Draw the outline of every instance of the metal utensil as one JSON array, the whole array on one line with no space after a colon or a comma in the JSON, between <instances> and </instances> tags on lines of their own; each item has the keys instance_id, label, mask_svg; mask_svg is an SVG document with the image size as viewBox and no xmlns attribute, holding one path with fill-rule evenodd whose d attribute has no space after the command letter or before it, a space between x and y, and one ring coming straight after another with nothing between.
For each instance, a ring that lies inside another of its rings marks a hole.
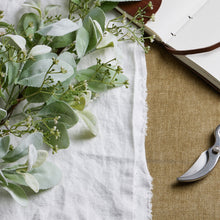
<instances>
[{"instance_id":1,"label":"metal utensil","mask_svg":"<svg viewBox=\"0 0 220 220\"><path fill-rule=\"evenodd\" d=\"M181 176L176 179L180 182L191 182L199 180L203 178L208 174L210 173L217 163L220 156L220 126L219 124L215 130L215 144L207 150L203 152L189 170Z\"/></svg>"}]
</instances>

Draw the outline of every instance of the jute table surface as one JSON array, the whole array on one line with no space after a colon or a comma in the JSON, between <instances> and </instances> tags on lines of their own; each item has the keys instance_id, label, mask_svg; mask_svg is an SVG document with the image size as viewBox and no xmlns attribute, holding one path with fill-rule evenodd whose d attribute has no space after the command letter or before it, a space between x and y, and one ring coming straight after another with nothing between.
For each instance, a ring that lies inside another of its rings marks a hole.
<instances>
[{"instance_id":1,"label":"jute table surface","mask_svg":"<svg viewBox=\"0 0 220 220\"><path fill-rule=\"evenodd\" d=\"M189 184L181 184L177 183L176 178L182 174L188 169L201 153L213 144L214 140L213 132L215 128L220 122L220 95L175 58L159 45L155 44L148 55L146 55L148 71L148 81L147 79L148 95L147 99L148 105L148 125L146 141L146 154L149 170L153 178L153 198L152 202L153 208L153 220L164 220L168 219L189 220L200 220L207 219L214 220L220 219L220 163L204 180Z\"/></svg>"}]
</instances>

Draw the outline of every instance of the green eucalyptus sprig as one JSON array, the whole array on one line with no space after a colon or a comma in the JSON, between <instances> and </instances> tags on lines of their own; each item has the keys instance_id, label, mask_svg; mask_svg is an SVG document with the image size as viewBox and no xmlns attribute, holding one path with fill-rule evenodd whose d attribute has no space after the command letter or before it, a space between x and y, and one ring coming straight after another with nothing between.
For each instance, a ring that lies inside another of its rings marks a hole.
<instances>
[{"instance_id":1,"label":"green eucalyptus sprig","mask_svg":"<svg viewBox=\"0 0 220 220\"><path fill-rule=\"evenodd\" d=\"M0 26L3 30L0 35L0 187L8 191L15 200L23 205L27 205L27 197L21 186L29 187L36 193L42 189L47 189L57 184L61 177L61 173L57 167L46 160L48 153L42 149L43 145L50 147L54 153L69 146L68 129L77 124L80 118L84 121L90 131L94 136L98 134L97 118L90 112L85 109L98 94L112 88L122 86L128 87L128 79L123 73L122 69L117 63L115 58L105 63L98 59L96 64L85 69L78 69L78 64L82 58L96 50L115 45L111 40L106 42L105 35L107 31L117 36L122 40L129 31L132 35L129 40L134 40L141 44L144 40L129 23L123 24L123 17L111 20L106 27L106 20L105 11L116 6L117 1L75 0L69 0L69 18L64 18L60 15L50 16L50 11L58 5L49 5L43 10L38 0L25 1L24 6L33 9L33 12L23 14L16 27L0 20ZM20 138L20 145L14 146L9 142L12 135ZM120 21L120 25L111 25ZM0 13L1 19L4 13ZM140 14L135 19L139 18Z\"/></svg>"}]
</instances>

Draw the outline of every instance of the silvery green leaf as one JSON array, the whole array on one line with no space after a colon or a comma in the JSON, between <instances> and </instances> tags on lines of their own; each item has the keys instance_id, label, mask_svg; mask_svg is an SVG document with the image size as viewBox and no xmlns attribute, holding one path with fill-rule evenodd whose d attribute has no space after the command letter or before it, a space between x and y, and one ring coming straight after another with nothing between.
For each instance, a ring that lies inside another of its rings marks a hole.
<instances>
[{"instance_id":1,"label":"silvery green leaf","mask_svg":"<svg viewBox=\"0 0 220 220\"><path fill-rule=\"evenodd\" d=\"M37 11L41 16L40 2L39 1L29 0L30 1L25 1L23 4L23 6L31 7L32 8L36 10L37 10Z\"/></svg>"},{"instance_id":2,"label":"silvery green leaf","mask_svg":"<svg viewBox=\"0 0 220 220\"><path fill-rule=\"evenodd\" d=\"M93 21L96 27L97 32L98 32L102 39L103 31L99 23L95 20Z\"/></svg>"},{"instance_id":3,"label":"silvery green leaf","mask_svg":"<svg viewBox=\"0 0 220 220\"><path fill-rule=\"evenodd\" d=\"M8 85L12 85L17 79L19 67L20 67L20 63L18 63L13 61L9 61L5 64L6 68L6 71L7 75Z\"/></svg>"},{"instance_id":4,"label":"silvery green leaf","mask_svg":"<svg viewBox=\"0 0 220 220\"><path fill-rule=\"evenodd\" d=\"M52 5L48 5L46 6L44 11L45 15L46 16L47 16L49 12L53 9L57 8L58 7L62 7L60 5L50 4Z\"/></svg>"},{"instance_id":5,"label":"silvery green leaf","mask_svg":"<svg viewBox=\"0 0 220 220\"><path fill-rule=\"evenodd\" d=\"M22 173L21 175L23 176L26 183L36 194L39 190L39 186L40 187L38 182L36 178L35 179L34 175L32 175L29 173Z\"/></svg>"},{"instance_id":6,"label":"silvery green leaf","mask_svg":"<svg viewBox=\"0 0 220 220\"><path fill-rule=\"evenodd\" d=\"M2 171L0 169L0 181L1 181L6 185L8 185L8 182Z\"/></svg>"},{"instance_id":7,"label":"silvery green leaf","mask_svg":"<svg viewBox=\"0 0 220 220\"><path fill-rule=\"evenodd\" d=\"M9 173L5 172L4 174L6 178L12 181L17 184L25 186L27 186L26 182L25 181L23 176L21 175L23 174L15 173Z\"/></svg>"},{"instance_id":8,"label":"silvery green leaf","mask_svg":"<svg viewBox=\"0 0 220 220\"><path fill-rule=\"evenodd\" d=\"M100 39L100 35L97 30L97 28L93 20L89 17L87 21L87 25L86 25L83 27L87 26L86 29L88 31L89 35L89 40L90 38L89 44L87 48L87 51L85 52L88 52L94 49L95 49L95 48L98 43Z\"/></svg>"},{"instance_id":9,"label":"silvery green leaf","mask_svg":"<svg viewBox=\"0 0 220 220\"><path fill-rule=\"evenodd\" d=\"M32 56L36 56L48 53L50 53L52 49L51 48L51 47L44 45L37 45L35 46L31 49L31 50L29 54L30 58Z\"/></svg>"},{"instance_id":10,"label":"silvery green leaf","mask_svg":"<svg viewBox=\"0 0 220 220\"><path fill-rule=\"evenodd\" d=\"M93 81L89 82L88 83L88 88L92 91L98 93L106 91L108 88L108 87L105 83Z\"/></svg>"},{"instance_id":11,"label":"silvery green leaf","mask_svg":"<svg viewBox=\"0 0 220 220\"><path fill-rule=\"evenodd\" d=\"M33 169L30 173L32 175L36 178L39 184L39 189L48 189L58 184L60 181L62 177L62 174L59 168L54 164L50 162L46 161L43 165L38 168Z\"/></svg>"},{"instance_id":12,"label":"silvery green leaf","mask_svg":"<svg viewBox=\"0 0 220 220\"><path fill-rule=\"evenodd\" d=\"M91 66L93 67L89 67L88 69L79 70L76 75L75 78L79 81L83 81L87 80L87 81L91 79L94 75L95 73L96 75L96 66Z\"/></svg>"},{"instance_id":13,"label":"silvery green leaf","mask_svg":"<svg viewBox=\"0 0 220 220\"><path fill-rule=\"evenodd\" d=\"M6 117L7 115L7 111L1 108L0 109L0 121Z\"/></svg>"},{"instance_id":14,"label":"silvery green leaf","mask_svg":"<svg viewBox=\"0 0 220 220\"><path fill-rule=\"evenodd\" d=\"M50 98L53 93L54 89L53 87L41 88L43 89L32 87L28 87L25 91L25 96L28 102L31 103L41 103L46 102L49 98L50 100Z\"/></svg>"},{"instance_id":15,"label":"silvery green leaf","mask_svg":"<svg viewBox=\"0 0 220 220\"><path fill-rule=\"evenodd\" d=\"M27 155L28 153L28 149L29 145L33 144L36 148L37 149L41 148L43 145L43 137L42 133L37 132L32 134L31 134L23 140L22 141L18 146L14 148L14 150L8 152L2 159L7 162L14 162L23 157Z\"/></svg>"},{"instance_id":16,"label":"silvery green leaf","mask_svg":"<svg viewBox=\"0 0 220 220\"><path fill-rule=\"evenodd\" d=\"M47 121L45 126L45 123L39 123L40 127L44 134L46 134L45 139L45 143L49 145L51 147L55 147L55 146L59 149L64 149L69 147L69 136L67 130L67 125L61 122L58 122L56 125L52 119L51 121ZM54 126L59 133L59 136L55 135L51 135L48 139L48 132L50 129L54 129Z\"/></svg>"},{"instance_id":17,"label":"silvery green leaf","mask_svg":"<svg viewBox=\"0 0 220 220\"><path fill-rule=\"evenodd\" d=\"M41 166L46 160L48 156L48 152L44 150L38 150L37 153L37 159L33 165L32 168L37 168Z\"/></svg>"},{"instance_id":18,"label":"silvery green leaf","mask_svg":"<svg viewBox=\"0 0 220 220\"><path fill-rule=\"evenodd\" d=\"M0 140L0 158L4 157L8 152L9 150L10 137L8 136L4 136L6 137L1 137Z\"/></svg>"},{"instance_id":19,"label":"silvery green leaf","mask_svg":"<svg viewBox=\"0 0 220 220\"><path fill-rule=\"evenodd\" d=\"M82 27L78 30L76 38L76 51L79 58L81 58L85 55L87 48L88 47L90 38L89 37L89 32L83 27Z\"/></svg>"},{"instance_id":20,"label":"silvery green leaf","mask_svg":"<svg viewBox=\"0 0 220 220\"><path fill-rule=\"evenodd\" d=\"M28 148L28 158L27 163L28 167L27 171L30 171L31 170L33 165L34 165L37 159L37 151L34 145L32 144L30 144Z\"/></svg>"},{"instance_id":21,"label":"silvery green leaf","mask_svg":"<svg viewBox=\"0 0 220 220\"><path fill-rule=\"evenodd\" d=\"M106 1L102 3L100 7L105 13L114 9L118 4L118 2L106 2Z\"/></svg>"},{"instance_id":22,"label":"silvery green leaf","mask_svg":"<svg viewBox=\"0 0 220 220\"><path fill-rule=\"evenodd\" d=\"M15 201L19 203L20 205L25 206L28 204L28 200L26 194L23 189L19 186L15 184L11 183L8 183L7 187L6 185L1 185L3 189L7 191L12 197Z\"/></svg>"},{"instance_id":23,"label":"silvery green leaf","mask_svg":"<svg viewBox=\"0 0 220 220\"><path fill-rule=\"evenodd\" d=\"M74 72L74 70L72 66L63 60L60 59L58 64L54 65L53 66L53 71L51 71L48 75L48 71L52 64L53 63L52 58L57 58L55 54L51 53L50 53L38 56L33 60L28 60L24 67L19 79L18 84L31 87L39 87L43 86L44 88L49 87L55 85L59 82L63 82L67 80L73 76ZM46 73L48 78L50 76L52 80L53 78L53 82L49 84L45 84L43 85L45 79L45 77ZM62 68L66 72L64 73L61 72Z\"/></svg>"},{"instance_id":24,"label":"silvery green leaf","mask_svg":"<svg viewBox=\"0 0 220 220\"><path fill-rule=\"evenodd\" d=\"M63 48L67 47L74 42L76 37L76 33L75 32L71 32L62 36L57 36L53 37L52 42L50 44L51 47L56 48Z\"/></svg>"},{"instance_id":25,"label":"silvery green leaf","mask_svg":"<svg viewBox=\"0 0 220 220\"><path fill-rule=\"evenodd\" d=\"M76 67L76 64L75 59L73 54L69 52L64 52L60 54L57 59L59 60L63 60L64 61L70 65L74 68Z\"/></svg>"},{"instance_id":26,"label":"silvery green leaf","mask_svg":"<svg viewBox=\"0 0 220 220\"><path fill-rule=\"evenodd\" d=\"M41 87L42 84L44 80L45 75L52 64L52 58L56 58L57 56L56 54L52 53L47 53L49 54L45 54L38 56L36 56L33 61L33 59L29 59L25 64L18 80L18 84L26 86L35 87Z\"/></svg>"},{"instance_id":27,"label":"silvery green leaf","mask_svg":"<svg viewBox=\"0 0 220 220\"><path fill-rule=\"evenodd\" d=\"M26 52L26 42L25 38L21 37L23 36L17 35L8 34L6 35L5 36L5 37L10 38L22 51Z\"/></svg>"},{"instance_id":28,"label":"silvery green leaf","mask_svg":"<svg viewBox=\"0 0 220 220\"><path fill-rule=\"evenodd\" d=\"M34 35L35 33L38 29L40 25L40 20L39 16L38 16L34 13L25 13L20 19L17 25L17 30L18 34L22 35L26 34L24 35L26 36L28 41L33 41ZM31 23L31 27L30 25Z\"/></svg>"},{"instance_id":29,"label":"silvery green leaf","mask_svg":"<svg viewBox=\"0 0 220 220\"><path fill-rule=\"evenodd\" d=\"M124 74L120 74L116 77L117 81L116 83L115 81L115 87L119 87L123 85L122 84L126 81L128 81L128 79Z\"/></svg>"},{"instance_id":30,"label":"silvery green leaf","mask_svg":"<svg viewBox=\"0 0 220 220\"><path fill-rule=\"evenodd\" d=\"M75 31L79 29L80 28L79 23L73 22L70 20L66 18L65 19L61 19L61 20L51 24L43 27L36 32L44 36L62 36Z\"/></svg>"},{"instance_id":31,"label":"silvery green leaf","mask_svg":"<svg viewBox=\"0 0 220 220\"><path fill-rule=\"evenodd\" d=\"M48 117L54 118L58 116L60 116L60 119L57 121L64 123L68 128L73 126L74 125L78 122L78 117L71 107L67 104L64 102L60 101L56 101L44 107L38 112L38 116L49 118Z\"/></svg>"},{"instance_id":32,"label":"silvery green leaf","mask_svg":"<svg viewBox=\"0 0 220 220\"><path fill-rule=\"evenodd\" d=\"M93 20L96 20L100 25L103 32L105 29L105 24L106 18L105 14L101 8L97 7L90 10L90 11L85 18L83 24L87 30L89 23L87 23L89 18Z\"/></svg>"},{"instance_id":33,"label":"silvery green leaf","mask_svg":"<svg viewBox=\"0 0 220 220\"><path fill-rule=\"evenodd\" d=\"M79 102L78 100L75 104L75 101L72 105L71 103L71 107L73 107L73 108L78 110L81 111L85 108L86 102L86 101L85 97L81 96L79 100Z\"/></svg>"},{"instance_id":34,"label":"silvery green leaf","mask_svg":"<svg viewBox=\"0 0 220 220\"><path fill-rule=\"evenodd\" d=\"M88 127L91 133L96 136L98 133L97 119L96 118L91 112L87 111L78 111L78 114L83 120Z\"/></svg>"}]
</instances>

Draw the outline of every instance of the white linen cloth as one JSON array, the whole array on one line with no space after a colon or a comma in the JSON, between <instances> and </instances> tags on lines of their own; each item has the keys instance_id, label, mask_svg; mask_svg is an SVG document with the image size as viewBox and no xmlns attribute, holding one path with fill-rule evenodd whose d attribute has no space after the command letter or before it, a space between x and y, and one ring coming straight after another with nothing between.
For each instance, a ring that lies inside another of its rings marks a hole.
<instances>
[{"instance_id":1,"label":"white linen cloth","mask_svg":"<svg viewBox=\"0 0 220 220\"><path fill-rule=\"evenodd\" d=\"M3 220L142 220L151 219L151 215L152 179L147 168L145 156L145 138L147 113L146 102L146 78L147 74L144 51L140 47L133 43L129 42L124 42L119 44L115 51L111 48L94 53L81 61L80 67L85 68L96 63L96 57L100 57L103 61L107 61L116 56L126 75L129 79L129 88L122 87L113 89L103 93L87 108L97 117L99 126L99 133L97 137L91 137L87 129L82 122L69 130L70 142L70 146L68 149L59 151L56 155L51 155L49 160L52 160L59 166L63 173L63 177L61 183L53 188L35 195L31 193L29 196L30 202L28 207L22 207L18 204L5 192L0 191L0 219ZM6 19L15 21L15 16L18 11L18 6L24 0L7 0L7 5L5 0L0 0L0 5L4 5L8 12L13 11L13 14L6 14Z\"/></svg>"}]
</instances>

